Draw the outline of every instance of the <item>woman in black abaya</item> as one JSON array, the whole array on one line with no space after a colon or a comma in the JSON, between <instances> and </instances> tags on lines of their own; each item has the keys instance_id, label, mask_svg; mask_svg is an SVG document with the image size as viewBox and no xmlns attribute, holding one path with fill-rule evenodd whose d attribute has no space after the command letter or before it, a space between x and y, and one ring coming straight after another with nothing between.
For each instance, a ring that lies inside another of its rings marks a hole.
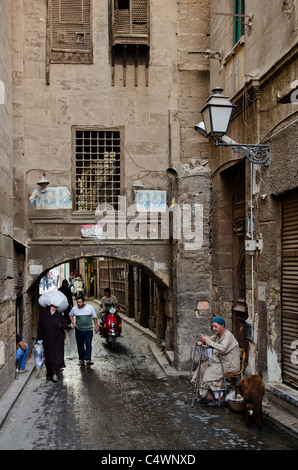
<instances>
[{"instance_id":1,"label":"woman in black abaya","mask_svg":"<svg viewBox=\"0 0 298 470\"><path fill-rule=\"evenodd\" d=\"M42 340L44 349L46 370L48 379L52 379L54 382L58 382L58 373L60 369L64 367L64 351L65 331L67 328L67 319L58 311L56 306L50 304L41 315L38 325L37 332L37 340Z\"/></svg>"},{"instance_id":2,"label":"woman in black abaya","mask_svg":"<svg viewBox=\"0 0 298 470\"><path fill-rule=\"evenodd\" d=\"M67 279L64 279L62 282L61 286L58 290L63 293L66 297L68 301L68 305L69 304L67 308L63 313L63 314L67 320L69 326L71 325L71 321L69 315L69 313L71 309L73 306L73 300L71 290L68 283Z\"/></svg>"}]
</instances>

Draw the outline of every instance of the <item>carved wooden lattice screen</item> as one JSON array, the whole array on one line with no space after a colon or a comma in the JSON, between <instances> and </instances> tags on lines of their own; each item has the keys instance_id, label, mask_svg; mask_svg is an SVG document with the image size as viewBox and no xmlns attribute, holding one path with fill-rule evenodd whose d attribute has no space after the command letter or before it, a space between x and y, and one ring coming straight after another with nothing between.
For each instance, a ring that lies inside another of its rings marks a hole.
<instances>
[{"instance_id":1,"label":"carved wooden lattice screen","mask_svg":"<svg viewBox=\"0 0 298 470\"><path fill-rule=\"evenodd\" d=\"M122 2L116 0L114 4L114 27L113 36L114 44L120 43L127 44L149 44L149 21L148 4L147 0L133 0Z\"/></svg>"},{"instance_id":2,"label":"carved wooden lattice screen","mask_svg":"<svg viewBox=\"0 0 298 470\"><path fill-rule=\"evenodd\" d=\"M150 25L149 0L110 0L111 4L111 43L112 49L111 53L112 63L112 85L115 85L115 63L122 61L123 72L122 83L126 87L126 65L133 63L135 67L135 72L134 76L135 86L138 86L138 68L139 64L145 64L145 76L146 86L148 86L149 51L150 39Z\"/></svg>"},{"instance_id":3,"label":"carved wooden lattice screen","mask_svg":"<svg viewBox=\"0 0 298 470\"><path fill-rule=\"evenodd\" d=\"M91 0L49 0L49 38L50 42L49 46L51 63L92 63L92 47L91 24Z\"/></svg>"}]
</instances>

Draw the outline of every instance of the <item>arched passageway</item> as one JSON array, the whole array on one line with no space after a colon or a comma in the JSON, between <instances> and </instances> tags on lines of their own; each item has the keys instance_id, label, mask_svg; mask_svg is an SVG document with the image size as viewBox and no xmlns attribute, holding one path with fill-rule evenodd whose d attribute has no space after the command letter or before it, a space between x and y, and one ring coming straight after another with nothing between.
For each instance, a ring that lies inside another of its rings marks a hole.
<instances>
[{"instance_id":1,"label":"arched passageway","mask_svg":"<svg viewBox=\"0 0 298 470\"><path fill-rule=\"evenodd\" d=\"M118 300L127 317L132 318L143 327L147 328L156 335L156 341L159 346L168 350L173 349L173 318L168 285L146 266L142 265L131 260L116 257L98 256L86 256L79 258L71 259L55 266L50 266L44 271L32 282L30 289L32 296L32 312L37 322L40 312L37 299L44 289L60 287L64 278L70 281L71 276L77 269L82 276L84 284L84 294L87 299L99 300L104 294L104 288L109 287Z\"/></svg>"}]
</instances>

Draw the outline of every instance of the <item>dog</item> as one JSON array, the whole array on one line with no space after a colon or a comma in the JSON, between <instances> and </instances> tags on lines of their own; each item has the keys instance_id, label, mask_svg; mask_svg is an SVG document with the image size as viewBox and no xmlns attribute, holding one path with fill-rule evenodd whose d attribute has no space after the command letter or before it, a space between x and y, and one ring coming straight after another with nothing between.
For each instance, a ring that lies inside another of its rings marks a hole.
<instances>
[{"instance_id":1,"label":"dog","mask_svg":"<svg viewBox=\"0 0 298 470\"><path fill-rule=\"evenodd\" d=\"M236 384L235 394L239 393L243 397L245 408L245 424L248 426L252 424L251 419L253 415L256 424L260 429L263 424L262 401L265 391L265 387L263 381L259 375L254 374L249 376L245 380L241 380Z\"/></svg>"}]
</instances>

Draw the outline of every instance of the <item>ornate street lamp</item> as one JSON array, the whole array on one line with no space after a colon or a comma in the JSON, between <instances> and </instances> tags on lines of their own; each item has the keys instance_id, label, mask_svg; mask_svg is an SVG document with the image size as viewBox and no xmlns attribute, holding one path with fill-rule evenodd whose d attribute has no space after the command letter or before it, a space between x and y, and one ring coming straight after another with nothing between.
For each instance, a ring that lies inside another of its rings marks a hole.
<instances>
[{"instance_id":1,"label":"ornate street lamp","mask_svg":"<svg viewBox=\"0 0 298 470\"><path fill-rule=\"evenodd\" d=\"M205 107L200 111L202 115L205 126L206 133L209 138L218 140L219 138L227 133L231 118L233 110L235 106L230 102L229 97L222 95L223 88L217 87L212 90L214 94L209 97L206 101Z\"/></svg>"},{"instance_id":2,"label":"ornate street lamp","mask_svg":"<svg viewBox=\"0 0 298 470\"><path fill-rule=\"evenodd\" d=\"M193 127L196 131L213 141L215 146L231 146L235 153L240 153L247 158L250 162L258 164L268 164L269 154L269 147L261 144L238 144L226 136L235 106L230 102L229 97L222 95L223 88L217 87L212 90L214 94L209 97L206 102L207 103L201 111L200 110L204 121Z\"/></svg>"}]
</instances>

